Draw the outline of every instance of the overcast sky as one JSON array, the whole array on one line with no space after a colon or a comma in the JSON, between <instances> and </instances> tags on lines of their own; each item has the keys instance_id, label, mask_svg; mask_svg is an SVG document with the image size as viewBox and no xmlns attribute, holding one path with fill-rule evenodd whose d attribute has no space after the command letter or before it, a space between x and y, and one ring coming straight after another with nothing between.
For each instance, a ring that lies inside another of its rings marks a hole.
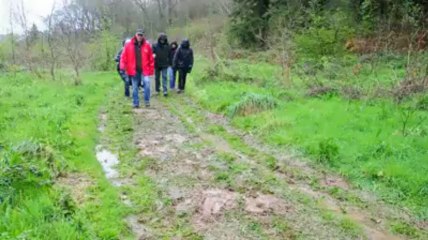
<instances>
[{"instance_id":1,"label":"overcast sky","mask_svg":"<svg viewBox=\"0 0 428 240\"><path fill-rule=\"evenodd\" d=\"M49 14L53 5L55 0L23 0L24 6L27 13L28 24L29 28L34 23L42 30L45 28L42 21L42 17L43 17ZM11 5L16 8L16 6L21 0L4 0L0 0L0 34L4 34L10 32L9 14ZM17 25L14 30L14 31L18 32L22 32L22 28L21 30ZM58 2L57 4L61 3L61 0L56 0Z\"/></svg>"}]
</instances>

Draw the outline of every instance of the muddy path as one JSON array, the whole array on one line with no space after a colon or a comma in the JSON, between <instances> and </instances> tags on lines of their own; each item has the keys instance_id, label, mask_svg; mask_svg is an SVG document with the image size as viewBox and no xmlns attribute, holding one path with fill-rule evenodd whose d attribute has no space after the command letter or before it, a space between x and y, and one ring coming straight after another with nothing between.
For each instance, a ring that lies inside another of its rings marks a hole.
<instances>
[{"instance_id":1,"label":"muddy path","mask_svg":"<svg viewBox=\"0 0 428 240\"><path fill-rule=\"evenodd\" d=\"M295 152L291 149L274 147L264 144L251 134L247 134L234 128L230 124L229 120L223 116L211 113L203 109L192 101L190 97L181 97L178 101L168 102L170 109L174 109L180 106L185 109L181 120L194 123L201 123L196 127L199 132L206 132L207 126L210 128L222 129L222 132L215 135L228 139L239 139L240 143L234 148L239 152L239 148L244 147L243 153L248 152L260 165L268 166L273 174L283 181L288 182L288 187L306 195L318 202L320 206L337 215L341 215L351 220L360 226L368 239L405 239L406 236L397 236L391 233L391 226L398 223L418 228L418 233L407 237L414 239L424 239L428 238L426 225L420 222L410 214L408 210L397 206L389 205L376 198L375 194L353 187L342 177L305 159L300 154ZM274 159L273 167L271 159Z\"/></svg>"},{"instance_id":2,"label":"muddy path","mask_svg":"<svg viewBox=\"0 0 428 240\"><path fill-rule=\"evenodd\" d=\"M228 138L208 130L208 125L216 124L225 128L228 134L244 139L239 133L231 128L224 119L199 109L185 97L173 96L168 99L154 98L151 109L139 109L134 111L136 121L134 143L138 150L138 159L133 164L136 169L144 162L144 169L130 173L133 179L145 178L155 188L154 203L149 209L143 208L137 213L133 228L145 229L138 233L137 239L157 239L166 237L181 239L401 239L388 232L382 221L377 221L370 211L344 204L321 190L315 190L307 183L308 179L317 178L321 175L305 164L283 159L293 158L291 154L276 153L252 139L245 139L246 145L255 151L248 153L231 145ZM323 185L344 188L348 188L346 182L334 176L324 176ZM267 165L260 159L263 154L275 158L275 167ZM184 106L203 115L187 114ZM139 201L132 194L128 193L132 201ZM128 191L139 191L137 186ZM308 176L303 176L302 169Z\"/></svg>"},{"instance_id":3,"label":"muddy path","mask_svg":"<svg viewBox=\"0 0 428 240\"><path fill-rule=\"evenodd\" d=\"M111 153L99 146L98 155L113 158L113 166L102 163L107 161L99 157L107 176L113 184L121 189L123 201L135 211L126 220L136 239L394 239L406 239L390 232L386 220L401 219L412 221L406 214L380 204L370 195L354 189L343 179L315 168L300 160L291 151L274 149L260 143L254 137L243 134L229 125L227 119L205 111L192 102L188 97L174 95L166 99L160 97L152 99L152 107L134 110L133 114L135 120L133 146L135 150L135 157L128 161L120 161ZM332 189L340 194L332 194ZM109 172L112 168L114 173Z\"/></svg>"}]
</instances>

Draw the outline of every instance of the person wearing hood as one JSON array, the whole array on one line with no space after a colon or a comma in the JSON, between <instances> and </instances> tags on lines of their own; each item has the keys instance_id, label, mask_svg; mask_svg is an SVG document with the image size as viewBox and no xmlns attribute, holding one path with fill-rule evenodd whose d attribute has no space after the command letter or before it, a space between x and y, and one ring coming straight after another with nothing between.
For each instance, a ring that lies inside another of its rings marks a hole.
<instances>
[{"instance_id":1,"label":"person wearing hood","mask_svg":"<svg viewBox=\"0 0 428 240\"><path fill-rule=\"evenodd\" d=\"M173 68L173 60L178 47L178 45L176 41L172 41L170 45L171 50L170 53L170 66L168 69L169 76L170 82L170 89L173 90L175 89L177 72L177 69Z\"/></svg>"},{"instance_id":2,"label":"person wearing hood","mask_svg":"<svg viewBox=\"0 0 428 240\"><path fill-rule=\"evenodd\" d=\"M173 64L173 68L177 69L179 74L179 80L178 93L180 93L184 91L186 82L187 74L191 73L193 66L194 61L193 52L192 48L190 48L190 42L188 39L184 39L181 44L176 53L174 57Z\"/></svg>"},{"instance_id":3,"label":"person wearing hood","mask_svg":"<svg viewBox=\"0 0 428 240\"><path fill-rule=\"evenodd\" d=\"M168 42L167 35L164 33L159 34L159 35L157 43L153 45L153 51L155 58L155 89L157 94L161 93L160 92L160 78L162 74L162 83L163 95L166 96L168 95L167 81L168 67L169 67L171 62L170 58L170 54L171 50Z\"/></svg>"},{"instance_id":4,"label":"person wearing hood","mask_svg":"<svg viewBox=\"0 0 428 240\"><path fill-rule=\"evenodd\" d=\"M124 83L124 93L126 97L130 97L130 93L129 89L131 84L131 80L129 78L124 72L120 71L120 61L121 57L125 44L129 43L131 39L127 39L122 41L122 47L117 54L114 60L117 64L117 70L120 76Z\"/></svg>"},{"instance_id":5,"label":"person wearing hood","mask_svg":"<svg viewBox=\"0 0 428 240\"><path fill-rule=\"evenodd\" d=\"M144 99L146 107L150 107L150 76L152 76L154 72L154 65L153 52L151 46L148 42L144 37L144 30L138 29L135 35L129 43L125 44L124 49L121 56L120 63L120 70L125 73L130 77L132 81L133 93L133 107L138 109L139 105L139 98L138 89L141 81L145 81L142 85L144 86Z\"/></svg>"}]
</instances>

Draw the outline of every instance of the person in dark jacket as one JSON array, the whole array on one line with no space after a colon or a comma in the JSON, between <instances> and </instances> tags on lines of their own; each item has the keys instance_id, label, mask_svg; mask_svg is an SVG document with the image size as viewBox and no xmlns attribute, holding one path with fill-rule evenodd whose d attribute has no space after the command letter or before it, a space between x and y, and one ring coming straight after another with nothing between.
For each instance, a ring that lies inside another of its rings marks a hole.
<instances>
[{"instance_id":1,"label":"person in dark jacket","mask_svg":"<svg viewBox=\"0 0 428 240\"><path fill-rule=\"evenodd\" d=\"M191 73L193 67L194 59L193 55L193 51L190 47L190 42L188 39L184 39L181 44L176 53L174 57L173 63L173 67L178 70L179 76L179 84L178 89L179 87L178 93L180 93L184 91L186 82L187 74Z\"/></svg>"},{"instance_id":2,"label":"person in dark jacket","mask_svg":"<svg viewBox=\"0 0 428 240\"><path fill-rule=\"evenodd\" d=\"M171 50L168 42L167 35L163 33L159 34L159 35L157 43L153 45L153 52L155 56L155 90L158 95L160 91L160 75L162 75L162 80L163 96L167 96L168 93L167 82L168 67L169 67L171 62L170 58L170 54Z\"/></svg>"},{"instance_id":3,"label":"person in dark jacket","mask_svg":"<svg viewBox=\"0 0 428 240\"><path fill-rule=\"evenodd\" d=\"M125 95L126 97L130 97L130 91L131 81L129 77L122 71L120 69L120 60L123 50L124 46L131 40L129 39L127 39L122 41L122 47L117 54L114 60L117 64L117 71L124 83L124 87Z\"/></svg>"},{"instance_id":4,"label":"person in dark jacket","mask_svg":"<svg viewBox=\"0 0 428 240\"><path fill-rule=\"evenodd\" d=\"M168 69L169 76L170 82L170 89L172 90L176 89L175 88L176 81L177 69L173 68L173 62L174 56L177 50L178 46L177 42L176 41L172 41L170 45L171 50L170 53L170 66Z\"/></svg>"}]
</instances>

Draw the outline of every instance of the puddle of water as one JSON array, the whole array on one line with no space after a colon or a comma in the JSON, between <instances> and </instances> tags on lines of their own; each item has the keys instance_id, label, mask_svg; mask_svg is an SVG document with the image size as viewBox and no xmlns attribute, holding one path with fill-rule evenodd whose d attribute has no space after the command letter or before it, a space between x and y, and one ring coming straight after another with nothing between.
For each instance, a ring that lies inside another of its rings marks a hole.
<instances>
[{"instance_id":1,"label":"puddle of water","mask_svg":"<svg viewBox=\"0 0 428 240\"><path fill-rule=\"evenodd\" d=\"M115 179L119 177L119 174L115 167L119 164L118 156L109 151L105 149L101 145L97 145L96 148L96 157L102 166L103 170L104 171L107 178L107 179L111 180Z\"/></svg>"}]
</instances>

